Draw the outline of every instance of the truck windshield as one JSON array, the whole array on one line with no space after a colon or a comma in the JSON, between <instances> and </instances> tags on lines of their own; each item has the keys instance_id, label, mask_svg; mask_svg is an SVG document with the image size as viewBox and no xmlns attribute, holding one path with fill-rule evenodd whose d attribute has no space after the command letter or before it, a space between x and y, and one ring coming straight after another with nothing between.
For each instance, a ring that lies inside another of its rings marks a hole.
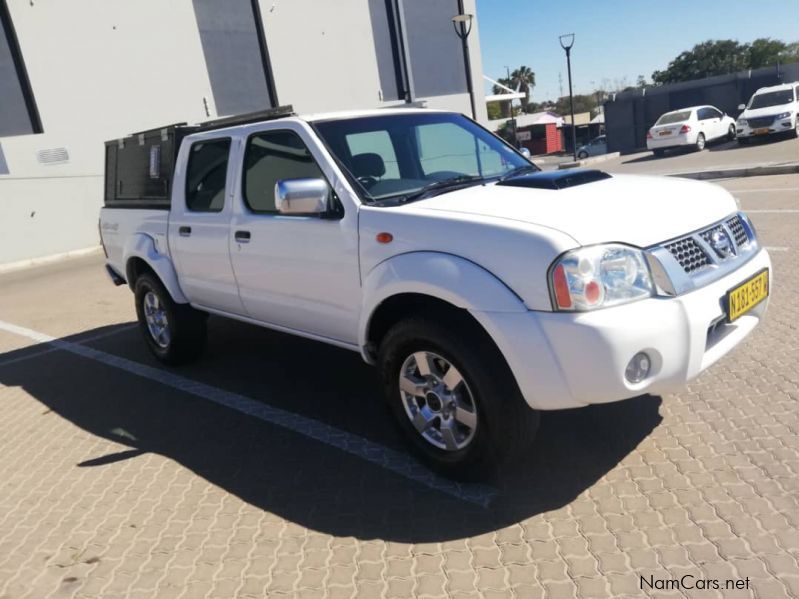
<instances>
[{"instance_id":1,"label":"truck windshield","mask_svg":"<svg viewBox=\"0 0 799 599\"><path fill-rule=\"evenodd\" d=\"M462 186L479 184L486 180L498 179L509 174L539 170L511 147L472 121L458 114L418 112L315 122L314 127L341 165L359 185L362 196L368 201L395 199L417 199L433 193L439 193Z\"/></svg>"},{"instance_id":2,"label":"truck windshield","mask_svg":"<svg viewBox=\"0 0 799 599\"><path fill-rule=\"evenodd\" d=\"M793 94L793 90L786 90L764 93L753 96L749 108L752 109L762 108L787 104L794 101Z\"/></svg>"}]
</instances>

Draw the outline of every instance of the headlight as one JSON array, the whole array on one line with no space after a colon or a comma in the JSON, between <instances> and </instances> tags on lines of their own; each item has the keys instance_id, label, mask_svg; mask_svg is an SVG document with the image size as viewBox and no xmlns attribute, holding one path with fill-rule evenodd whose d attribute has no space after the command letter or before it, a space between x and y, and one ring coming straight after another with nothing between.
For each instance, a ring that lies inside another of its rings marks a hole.
<instances>
[{"instance_id":1,"label":"headlight","mask_svg":"<svg viewBox=\"0 0 799 599\"><path fill-rule=\"evenodd\" d=\"M783 119L791 117L791 112L784 112L779 114L774 118L777 120Z\"/></svg>"},{"instance_id":2,"label":"headlight","mask_svg":"<svg viewBox=\"0 0 799 599\"><path fill-rule=\"evenodd\" d=\"M740 126L746 126L747 124L747 120L742 118L739 118L737 121L737 125Z\"/></svg>"},{"instance_id":3,"label":"headlight","mask_svg":"<svg viewBox=\"0 0 799 599\"><path fill-rule=\"evenodd\" d=\"M650 272L642 251L633 247L617 244L608 244L581 248L567 252L558 258L551 267L549 284L554 308L561 311L587 311L621 304L653 296L654 290Z\"/></svg>"}]
</instances>

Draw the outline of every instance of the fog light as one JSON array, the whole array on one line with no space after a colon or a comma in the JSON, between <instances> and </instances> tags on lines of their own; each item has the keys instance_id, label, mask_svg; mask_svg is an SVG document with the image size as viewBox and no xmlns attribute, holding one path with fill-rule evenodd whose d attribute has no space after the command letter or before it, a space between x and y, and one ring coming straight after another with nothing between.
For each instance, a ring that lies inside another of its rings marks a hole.
<instances>
[{"instance_id":1,"label":"fog light","mask_svg":"<svg viewBox=\"0 0 799 599\"><path fill-rule=\"evenodd\" d=\"M625 373L626 379L631 383L639 383L647 377L651 368L651 361L649 356L644 352L639 352L631 359L627 366Z\"/></svg>"}]
</instances>

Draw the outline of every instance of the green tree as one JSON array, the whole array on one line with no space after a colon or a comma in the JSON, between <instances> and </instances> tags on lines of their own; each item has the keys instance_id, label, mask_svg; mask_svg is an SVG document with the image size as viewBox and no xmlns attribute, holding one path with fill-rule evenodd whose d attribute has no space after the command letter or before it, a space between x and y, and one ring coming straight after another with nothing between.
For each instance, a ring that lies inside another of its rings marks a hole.
<instances>
[{"instance_id":1,"label":"green tree","mask_svg":"<svg viewBox=\"0 0 799 599\"><path fill-rule=\"evenodd\" d=\"M493 101L495 102L487 102L487 110L488 118L491 120L502 118L503 114L502 106L500 106L501 102Z\"/></svg>"},{"instance_id":2,"label":"green tree","mask_svg":"<svg viewBox=\"0 0 799 599\"><path fill-rule=\"evenodd\" d=\"M670 62L667 68L663 71L655 71L652 75L653 82L657 84L664 84L703 78L721 74L729 73L748 68L749 58L748 51L749 47L734 40L710 40L694 46L691 50L683 52Z\"/></svg>"},{"instance_id":3,"label":"green tree","mask_svg":"<svg viewBox=\"0 0 799 599\"><path fill-rule=\"evenodd\" d=\"M663 71L657 70L652 75L652 79L655 84L667 84L725 74L747 69L752 69L799 61L799 42L790 44L769 38L760 38L747 45L733 40L711 40L695 45L692 49L681 53Z\"/></svg>"},{"instance_id":4,"label":"green tree","mask_svg":"<svg viewBox=\"0 0 799 599\"><path fill-rule=\"evenodd\" d=\"M781 41L768 38L761 38L754 41L748 48L749 56L749 61L748 68L754 69L774 65L780 60L781 56L787 49L787 44Z\"/></svg>"},{"instance_id":5,"label":"green tree","mask_svg":"<svg viewBox=\"0 0 799 599\"><path fill-rule=\"evenodd\" d=\"M511 79L514 83L513 88L516 89L517 85L520 92L525 94L524 102L522 104L525 108L530 102L530 98L532 91L536 83L535 73L527 66L520 66L511 73Z\"/></svg>"},{"instance_id":6,"label":"green tree","mask_svg":"<svg viewBox=\"0 0 799 599\"><path fill-rule=\"evenodd\" d=\"M525 97L522 103L522 107L526 109L530 101L530 97L535 84L535 74L528 66L521 66L510 73L510 78L501 78L496 81L501 84L509 88L525 94ZM503 116L510 116L510 102L503 102L502 112ZM507 93L507 90L497 85L493 85L493 92L496 94Z\"/></svg>"},{"instance_id":7,"label":"green tree","mask_svg":"<svg viewBox=\"0 0 799 599\"><path fill-rule=\"evenodd\" d=\"M574 113L576 114L593 111L597 105L597 98L592 94L583 95L579 94L574 96ZM562 116L570 115L570 107L569 96L563 96L557 100L554 111Z\"/></svg>"}]
</instances>

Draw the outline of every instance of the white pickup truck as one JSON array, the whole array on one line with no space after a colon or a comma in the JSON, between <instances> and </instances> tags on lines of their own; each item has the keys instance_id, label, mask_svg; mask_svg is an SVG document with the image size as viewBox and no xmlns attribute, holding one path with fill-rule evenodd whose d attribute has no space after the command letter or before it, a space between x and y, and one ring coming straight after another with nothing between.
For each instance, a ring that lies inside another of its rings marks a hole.
<instances>
[{"instance_id":1,"label":"white pickup truck","mask_svg":"<svg viewBox=\"0 0 799 599\"><path fill-rule=\"evenodd\" d=\"M764 316L770 284L770 261L751 223L730 194L719 186L675 178L612 175L592 170L542 172L515 149L462 114L409 108L300 117L280 110L253 118L147 132L107 143L106 203L99 224L111 278L134 290L137 315L146 344L159 359L171 365L197 358L204 346L207 314L220 315L354 350L381 370L388 406L414 449L431 465L452 476L478 476L530 446L541 411L580 407L679 388L739 344Z\"/></svg>"}]
</instances>

